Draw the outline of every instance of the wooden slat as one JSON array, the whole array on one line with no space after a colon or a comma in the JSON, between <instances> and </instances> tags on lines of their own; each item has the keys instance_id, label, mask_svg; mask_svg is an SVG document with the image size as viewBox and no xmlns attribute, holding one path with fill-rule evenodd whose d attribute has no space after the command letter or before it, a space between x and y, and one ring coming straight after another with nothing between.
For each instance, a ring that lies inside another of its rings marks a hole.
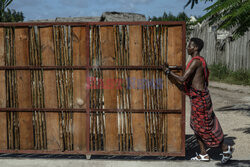
<instances>
[{"instance_id":1,"label":"wooden slat","mask_svg":"<svg viewBox=\"0 0 250 167\"><path fill-rule=\"evenodd\" d=\"M168 61L169 65L174 65L181 66L182 64L182 27L169 27L168 32ZM168 128L167 132L168 136L167 141L167 151L170 152L180 152L181 150L181 145L182 141L181 134L181 130L182 116L179 114L169 114L168 117ZM175 85L173 84L168 80L168 84L167 103L168 109L181 109L182 105L182 100L181 93ZM179 76L182 73L178 73Z\"/></svg>"},{"instance_id":2,"label":"wooden slat","mask_svg":"<svg viewBox=\"0 0 250 167\"><path fill-rule=\"evenodd\" d=\"M16 65L28 65L29 63L29 53L28 28L16 28L15 31L15 41ZM30 71L17 71L17 79L18 101L18 107L21 108L32 108L31 99ZM33 129L32 116L32 112L20 112L19 115L20 140L20 149L33 149Z\"/></svg>"},{"instance_id":3,"label":"wooden slat","mask_svg":"<svg viewBox=\"0 0 250 167\"><path fill-rule=\"evenodd\" d=\"M129 65L142 65L142 37L141 26L130 26L129 29L129 50L130 60ZM132 116L133 136L133 141L134 151L146 151L146 145L145 124L145 118L144 114L137 113L133 113ZM136 89L131 85L132 86L130 90L131 92L131 108L134 109L143 109L143 89ZM142 79L143 77L143 71L139 70L137 71L134 70L130 71L130 78ZM134 87L137 87L136 83Z\"/></svg>"},{"instance_id":4,"label":"wooden slat","mask_svg":"<svg viewBox=\"0 0 250 167\"><path fill-rule=\"evenodd\" d=\"M1 150L6 149L7 149L7 127L6 112L0 112L0 148ZM0 107L2 108L6 108L6 93L5 76L5 71L0 71L0 77L1 75L0 80Z\"/></svg>"},{"instance_id":5,"label":"wooden slat","mask_svg":"<svg viewBox=\"0 0 250 167\"><path fill-rule=\"evenodd\" d=\"M86 151L86 113L74 113L73 118L73 129L74 127L73 131L74 143L74 150Z\"/></svg>"},{"instance_id":6,"label":"wooden slat","mask_svg":"<svg viewBox=\"0 0 250 167\"><path fill-rule=\"evenodd\" d=\"M102 58L102 62L104 66L111 65L115 65L115 57L114 36L113 27L101 27L100 30L101 46ZM106 113L105 116L105 121L106 125L105 128L106 138L105 147L105 151L117 151L118 149L118 131L117 114ZM117 90L113 88L111 88L113 82L110 82L107 86L107 88L104 88L104 105L105 109L116 109L117 107L116 103L117 95ZM115 71L108 70L110 71L103 71L104 82L107 82L108 79L114 79L116 76Z\"/></svg>"},{"instance_id":7,"label":"wooden slat","mask_svg":"<svg viewBox=\"0 0 250 167\"><path fill-rule=\"evenodd\" d=\"M76 108L82 108L86 109L86 71L84 70L75 70L73 73L74 78L72 79L74 80L73 85L73 98L74 102L73 107ZM76 65L86 65L86 54L85 52L86 50L84 46L87 44L85 44L86 34L85 27L74 27L73 30L73 64ZM86 151L86 113L74 113L73 116L73 128L74 146L74 150L77 150Z\"/></svg>"},{"instance_id":8,"label":"wooden slat","mask_svg":"<svg viewBox=\"0 0 250 167\"><path fill-rule=\"evenodd\" d=\"M73 40L73 65L80 66L85 66L86 64L86 51L85 47L86 43L86 35L89 35L87 34L86 33L86 28L84 27L73 27L73 32L72 36Z\"/></svg>"},{"instance_id":9,"label":"wooden slat","mask_svg":"<svg viewBox=\"0 0 250 167\"><path fill-rule=\"evenodd\" d=\"M2 150L7 149L7 127L6 112L0 112L0 149ZM0 107L2 108L6 108L6 92L5 75L5 71L0 71ZM0 66L4 66L5 65L4 56L4 28L0 28Z\"/></svg>"},{"instance_id":10,"label":"wooden slat","mask_svg":"<svg viewBox=\"0 0 250 167\"><path fill-rule=\"evenodd\" d=\"M84 27L74 27L72 31L73 31L73 64L79 66L86 65L86 51L85 47L86 43L85 41L86 37L86 28ZM86 108L86 73L85 69L84 71L75 70L73 75L74 77L74 87L73 85L74 93L74 102L73 107L76 108ZM79 100L83 102L82 103L80 106L79 104ZM78 102L77 100L78 98Z\"/></svg>"},{"instance_id":11,"label":"wooden slat","mask_svg":"<svg viewBox=\"0 0 250 167\"><path fill-rule=\"evenodd\" d=\"M42 65L47 66L51 66L55 65L54 54L53 37L52 31L52 27L47 27L49 28L40 28L39 31L40 31L41 45L42 62Z\"/></svg>"},{"instance_id":12,"label":"wooden slat","mask_svg":"<svg viewBox=\"0 0 250 167\"><path fill-rule=\"evenodd\" d=\"M4 66L5 65L5 61L4 48L4 35L5 37L4 32L4 28L0 28L0 66Z\"/></svg>"},{"instance_id":13,"label":"wooden slat","mask_svg":"<svg viewBox=\"0 0 250 167\"><path fill-rule=\"evenodd\" d=\"M48 150L60 150L62 143L60 143L59 136L59 118L58 113L47 112L46 115L47 138L47 146ZM50 27L46 28L41 28L40 30L42 53L42 61L43 65L55 65L54 56L54 51L53 40L52 29L53 28ZM56 71L44 71L44 88L45 104L45 108L57 108L57 101L56 80Z\"/></svg>"}]
</instances>

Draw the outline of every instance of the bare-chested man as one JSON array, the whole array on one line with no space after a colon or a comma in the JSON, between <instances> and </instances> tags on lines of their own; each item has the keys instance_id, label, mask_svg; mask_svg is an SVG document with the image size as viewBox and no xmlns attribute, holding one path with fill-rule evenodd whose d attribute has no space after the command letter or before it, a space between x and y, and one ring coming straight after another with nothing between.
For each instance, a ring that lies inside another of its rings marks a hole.
<instances>
[{"instance_id":1,"label":"bare-chested man","mask_svg":"<svg viewBox=\"0 0 250 167\"><path fill-rule=\"evenodd\" d=\"M231 159L233 150L231 146L225 144L223 132L218 120L213 111L212 103L209 92L208 88L208 80L209 72L204 58L200 56L200 52L202 49L204 44L202 40L198 38L192 38L189 43L187 48L188 54L192 56L192 58L188 64L185 72L183 76L177 76L174 72L170 71L167 64L162 67L165 72L172 83L174 83L180 90L184 92L189 96L191 105L191 110L190 125L194 132L201 149L201 153L191 159L191 160L208 161L210 160L210 158L206 151L206 147L220 148L223 150L221 163L225 163Z\"/></svg>"}]
</instances>

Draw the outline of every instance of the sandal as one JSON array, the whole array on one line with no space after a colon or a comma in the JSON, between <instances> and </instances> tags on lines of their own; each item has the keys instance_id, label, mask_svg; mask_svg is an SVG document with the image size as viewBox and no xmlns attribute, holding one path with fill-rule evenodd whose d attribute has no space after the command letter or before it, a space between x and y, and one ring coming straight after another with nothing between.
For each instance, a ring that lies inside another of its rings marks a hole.
<instances>
[{"instance_id":1,"label":"sandal","mask_svg":"<svg viewBox=\"0 0 250 167\"><path fill-rule=\"evenodd\" d=\"M231 149L233 150L229 149L232 147L229 145L228 146L228 150L223 152L224 153L219 154L222 155L221 163L224 164L226 163L232 158L232 154L234 150L234 148Z\"/></svg>"},{"instance_id":2,"label":"sandal","mask_svg":"<svg viewBox=\"0 0 250 167\"><path fill-rule=\"evenodd\" d=\"M203 155L199 154L196 152L196 156L191 158L191 160L201 161L205 161L206 162L210 161L210 158L204 158L209 155L207 154ZM200 158L199 159L199 157L200 157Z\"/></svg>"}]
</instances>

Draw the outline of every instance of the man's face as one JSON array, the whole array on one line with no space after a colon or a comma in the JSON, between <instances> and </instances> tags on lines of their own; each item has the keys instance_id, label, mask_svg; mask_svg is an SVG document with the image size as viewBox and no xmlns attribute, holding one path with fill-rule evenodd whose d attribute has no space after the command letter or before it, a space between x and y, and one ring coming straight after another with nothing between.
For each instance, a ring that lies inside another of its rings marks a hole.
<instances>
[{"instance_id":1,"label":"man's face","mask_svg":"<svg viewBox=\"0 0 250 167\"><path fill-rule=\"evenodd\" d=\"M188 55L192 55L198 48L197 47L193 41L190 41L187 47L187 49Z\"/></svg>"}]
</instances>

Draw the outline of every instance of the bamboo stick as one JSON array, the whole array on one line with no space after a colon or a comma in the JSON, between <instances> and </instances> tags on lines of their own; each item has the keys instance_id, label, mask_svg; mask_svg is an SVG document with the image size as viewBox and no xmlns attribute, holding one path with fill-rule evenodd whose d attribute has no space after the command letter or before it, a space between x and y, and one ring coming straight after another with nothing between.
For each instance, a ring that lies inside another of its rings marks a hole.
<instances>
[{"instance_id":1,"label":"bamboo stick","mask_svg":"<svg viewBox=\"0 0 250 167\"><path fill-rule=\"evenodd\" d=\"M93 113L90 113L90 148L91 150L95 149L93 147ZM92 65L93 47L93 26L91 26L91 32L90 30L91 35L90 33L91 37L90 38L91 42L90 57L89 61L90 65ZM93 86L91 85L90 90L90 108L94 108L92 107L93 103L92 100L93 94L92 96L93 91L91 87ZM91 80L93 76L92 71L92 70L89 71L90 74ZM90 82L91 84L92 84L92 82Z\"/></svg>"},{"instance_id":2,"label":"bamboo stick","mask_svg":"<svg viewBox=\"0 0 250 167\"><path fill-rule=\"evenodd\" d=\"M102 112L102 118L101 116L102 120L102 124L103 122L102 127L103 133L102 131L103 135L103 141L102 150L104 150L106 141L106 137L105 122L105 112ZM100 62L99 60L101 67L102 65L102 52L101 48L100 35L100 27L98 27L98 34L99 48ZM101 91L102 97L102 108L101 106L102 110L104 106L103 99L104 101L104 89L100 89L103 91ZM101 76L102 82L104 78L103 75L103 71L101 71Z\"/></svg>"},{"instance_id":3,"label":"bamboo stick","mask_svg":"<svg viewBox=\"0 0 250 167\"><path fill-rule=\"evenodd\" d=\"M64 45L64 52L65 60L64 64L67 65L69 65L68 60L69 62L68 45L68 34L67 32L69 31L69 27L64 26L64 40L65 38ZM69 94L69 83L70 81L68 79L69 74L69 70L66 70L64 71L65 75L65 105L68 109L70 107ZM66 133L66 144L67 150L70 150L70 132L69 130L70 114L68 110L66 113L66 127L65 125Z\"/></svg>"},{"instance_id":4,"label":"bamboo stick","mask_svg":"<svg viewBox=\"0 0 250 167\"><path fill-rule=\"evenodd\" d=\"M101 94L100 79L100 72L101 72L98 68L97 71L97 77L98 81L97 86L97 98L96 102L97 104L97 108L100 109L101 107L101 96L100 92ZM98 139L97 143L98 141L98 150L101 150L101 139L102 141L101 136L102 138L101 133L101 126L102 128L101 119L101 112L98 112ZM99 50L99 46L98 42L99 40L98 36L99 32L97 28L96 27L96 32L95 39L96 45L95 43L96 48L95 52L97 62L96 63L97 66L101 65L100 64L100 56L98 50Z\"/></svg>"}]
</instances>

